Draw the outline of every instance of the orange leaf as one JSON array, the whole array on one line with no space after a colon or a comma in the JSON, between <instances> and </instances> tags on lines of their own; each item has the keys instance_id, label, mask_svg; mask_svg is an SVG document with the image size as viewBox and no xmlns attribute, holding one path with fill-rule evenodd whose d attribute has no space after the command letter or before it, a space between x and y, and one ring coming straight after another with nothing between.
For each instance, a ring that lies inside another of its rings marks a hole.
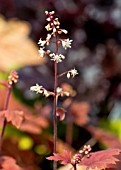
<instances>
[{"instance_id":1,"label":"orange leaf","mask_svg":"<svg viewBox=\"0 0 121 170\"><path fill-rule=\"evenodd\" d=\"M86 129L87 130L91 133L94 138L101 143L110 148L120 148L121 150L121 143L117 137L111 133L109 132L107 132L104 130L103 129L92 126L87 126Z\"/></svg>"},{"instance_id":2,"label":"orange leaf","mask_svg":"<svg viewBox=\"0 0 121 170\"><path fill-rule=\"evenodd\" d=\"M38 114L32 114L35 113L35 111L35 110L32 109L26 106L16 99L13 95L12 93L10 98L9 105L9 110L22 110L24 113L24 121L22 121L22 123L20 127L21 130L31 133L36 134L40 134L40 132L41 132L43 128L47 128L49 124L49 122L47 118L43 117L44 113L49 114L46 112L50 112L50 109L49 108L45 110L44 111L42 106L42 108L39 108L41 109L37 111L36 112L40 114L37 115ZM7 90L3 88L1 89L0 90L0 99L1 97L0 106L0 110L3 110L4 109L4 105L6 101L7 91ZM4 114L3 114L4 113L0 114L0 126L4 125L3 124L3 120L2 119L4 118ZM42 116L40 115L41 111L42 111L43 115ZM3 117L1 116L3 115Z\"/></svg>"},{"instance_id":3,"label":"orange leaf","mask_svg":"<svg viewBox=\"0 0 121 170\"><path fill-rule=\"evenodd\" d=\"M90 105L86 102L75 102L71 105L70 110L70 111L73 116L74 121L77 125L82 126L88 123L89 121L88 112L89 114L90 109Z\"/></svg>"},{"instance_id":4,"label":"orange leaf","mask_svg":"<svg viewBox=\"0 0 121 170\"><path fill-rule=\"evenodd\" d=\"M16 160L11 157L6 156L2 156L1 158L0 156L0 169L3 170L11 170L9 169L14 170L23 170L16 164Z\"/></svg>"},{"instance_id":5,"label":"orange leaf","mask_svg":"<svg viewBox=\"0 0 121 170\"><path fill-rule=\"evenodd\" d=\"M37 57L38 56L36 44L29 38L30 29L30 25L26 22L21 21L13 19L7 21L2 17L0 15L0 25L2 25L2 27L0 29L0 38L1 36L0 43L0 58L1 60L0 65L0 69L4 71L10 70L12 66L12 68L17 66L19 67L32 64L34 65L39 63L40 62ZM19 48L20 50L17 49Z\"/></svg>"},{"instance_id":6,"label":"orange leaf","mask_svg":"<svg viewBox=\"0 0 121 170\"><path fill-rule=\"evenodd\" d=\"M20 127L22 122L24 119L23 111L12 111L7 110L3 111L0 111L0 118L4 119L3 118L3 114L4 116L7 120L7 122L11 122L12 124L13 125L18 128Z\"/></svg>"},{"instance_id":7,"label":"orange leaf","mask_svg":"<svg viewBox=\"0 0 121 170\"><path fill-rule=\"evenodd\" d=\"M47 157L48 160L61 161L61 164L65 165L71 163L71 153L70 153L65 150L64 149L63 154L54 153L53 156Z\"/></svg>"},{"instance_id":8,"label":"orange leaf","mask_svg":"<svg viewBox=\"0 0 121 170\"><path fill-rule=\"evenodd\" d=\"M119 149L107 149L109 150L100 151L89 154L91 155L90 158L85 158L81 161L79 165L82 165L87 166L87 170L91 168L93 169L98 168L101 170L103 169L112 167L113 164L116 164L117 161L120 161L114 156L118 156L121 152L121 150Z\"/></svg>"}]
</instances>

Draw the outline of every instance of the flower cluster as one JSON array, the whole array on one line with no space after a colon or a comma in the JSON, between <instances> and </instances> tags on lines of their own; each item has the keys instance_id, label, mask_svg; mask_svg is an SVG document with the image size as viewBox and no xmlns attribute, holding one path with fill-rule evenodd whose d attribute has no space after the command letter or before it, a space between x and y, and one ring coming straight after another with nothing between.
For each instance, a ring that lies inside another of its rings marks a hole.
<instances>
[{"instance_id":1,"label":"flower cluster","mask_svg":"<svg viewBox=\"0 0 121 170\"><path fill-rule=\"evenodd\" d=\"M8 83L9 85L13 85L13 84L17 83L19 77L17 72L14 70L12 71L11 71L10 75L8 77Z\"/></svg>"},{"instance_id":2,"label":"flower cluster","mask_svg":"<svg viewBox=\"0 0 121 170\"><path fill-rule=\"evenodd\" d=\"M72 160L71 163L72 165L79 164L85 156L88 157L90 157L91 146L89 145L84 145L83 149L79 151L80 152L74 155Z\"/></svg>"},{"instance_id":3,"label":"flower cluster","mask_svg":"<svg viewBox=\"0 0 121 170\"><path fill-rule=\"evenodd\" d=\"M47 36L45 40L44 39L43 41L41 37L38 43L40 47L39 51L39 55L42 59L45 55L49 55L50 59L57 63L61 62L63 62L61 61L65 59L65 56L61 54L56 53L55 55L55 53L51 53L51 51L49 50L45 50L45 47L46 45L49 46L51 41L51 38L63 33L67 34L67 30L63 29L60 28L60 23L58 19L59 18L54 18L54 16L53 16L55 12L53 11L51 12L45 11L46 16L47 14L47 19L46 19L48 22L49 23L45 26L46 30L50 32ZM67 48L71 48L71 44L72 40L66 39L59 39L59 37L56 43L59 45L63 45L61 46L66 50Z\"/></svg>"},{"instance_id":4,"label":"flower cluster","mask_svg":"<svg viewBox=\"0 0 121 170\"><path fill-rule=\"evenodd\" d=\"M44 88L42 88L44 87L37 84L35 86L31 86L30 89L32 91L37 93L38 95L38 93L42 94L46 97L51 96L49 95L54 95L54 93L48 91Z\"/></svg>"},{"instance_id":5,"label":"flower cluster","mask_svg":"<svg viewBox=\"0 0 121 170\"><path fill-rule=\"evenodd\" d=\"M47 19L46 19L48 22L47 26L45 26L46 30L48 31L52 31L52 33L55 37L57 32L59 34L63 33L67 34L68 32L68 31L64 29L60 29L60 23L58 19L59 18L55 18L52 16L56 13L53 11L51 12L45 11L46 16L47 14Z\"/></svg>"},{"instance_id":6,"label":"flower cluster","mask_svg":"<svg viewBox=\"0 0 121 170\"><path fill-rule=\"evenodd\" d=\"M90 145L84 145L83 149L79 151L80 154L89 156L90 151L92 150Z\"/></svg>"}]
</instances>

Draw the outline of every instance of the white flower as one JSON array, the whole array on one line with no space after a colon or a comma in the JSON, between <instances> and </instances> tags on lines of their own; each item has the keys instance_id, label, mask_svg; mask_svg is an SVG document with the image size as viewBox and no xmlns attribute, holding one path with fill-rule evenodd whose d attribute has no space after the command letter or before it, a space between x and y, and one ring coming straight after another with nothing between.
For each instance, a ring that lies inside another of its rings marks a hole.
<instances>
[{"instance_id":1,"label":"white flower","mask_svg":"<svg viewBox=\"0 0 121 170\"><path fill-rule=\"evenodd\" d=\"M39 55L42 59L45 55L45 51L43 49L45 48L41 48L37 51L39 52Z\"/></svg>"},{"instance_id":2,"label":"white flower","mask_svg":"<svg viewBox=\"0 0 121 170\"><path fill-rule=\"evenodd\" d=\"M54 54L50 54L52 58L51 60L56 61L56 63L62 62L61 56L53 53Z\"/></svg>"},{"instance_id":3,"label":"white flower","mask_svg":"<svg viewBox=\"0 0 121 170\"><path fill-rule=\"evenodd\" d=\"M43 86L39 86L37 83L36 86L32 86L30 87L30 91L35 91L37 93L43 93Z\"/></svg>"},{"instance_id":4,"label":"white flower","mask_svg":"<svg viewBox=\"0 0 121 170\"><path fill-rule=\"evenodd\" d=\"M46 41L41 39L41 37L38 43L39 45L43 47L46 43Z\"/></svg>"},{"instance_id":5,"label":"white flower","mask_svg":"<svg viewBox=\"0 0 121 170\"><path fill-rule=\"evenodd\" d=\"M46 30L49 31L53 29L51 28L50 25L49 23L46 27L45 25Z\"/></svg>"},{"instance_id":6,"label":"white flower","mask_svg":"<svg viewBox=\"0 0 121 170\"><path fill-rule=\"evenodd\" d=\"M58 87L57 86L56 92L60 94L62 92L62 88Z\"/></svg>"},{"instance_id":7,"label":"white flower","mask_svg":"<svg viewBox=\"0 0 121 170\"><path fill-rule=\"evenodd\" d=\"M74 40L64 39L66 40L62 40L62 45L65 50L68 48L71 48L71 42Z\"/></svg>"},{"instance_id":8,"label":"white flower","mask_svg":"<svg viewBox=\"0 0 121 170\"><path fill-rule=\"evenodd\" d=\"M76 69L75 68L70 71L72 76L75 77L75 75L79 74L78 73Z\"/></svg>"}]
</instances>

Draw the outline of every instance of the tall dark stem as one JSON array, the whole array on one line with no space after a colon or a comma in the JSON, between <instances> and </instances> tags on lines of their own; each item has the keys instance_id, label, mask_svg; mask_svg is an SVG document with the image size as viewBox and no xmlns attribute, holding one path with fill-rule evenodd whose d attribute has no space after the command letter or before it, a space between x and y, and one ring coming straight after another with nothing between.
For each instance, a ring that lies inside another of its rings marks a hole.
<instances>
[{"instance_id":1,"label":"tall dark stem","mask_svg":"<svg viewBox=\"0 0 121 170\"><path fill-rule=\"evenodd\" d=\"M7 122L6 118L4 116L4 120L2 129L0 139L0 152L1 150L3 139L4 134ZM5 111L6 109L7 111L9 102L11 91L11 87L8 87L8 91L6 100L4 108Z\"/></svg>"},{"instance_id":2,"label":"tall dark stem","mask_svg":"<svg viewBox=\"0 0 121 170\"><path fill-rule=\"evenodd\" d=\"M54 81L54 95L55 93L54 100L54 114L53 118L54 130L54 153L58 152L57 151L57 119L56 115L57 103L57 90L56 92L58 82L56 81L58 80L57 73L57 64L55 60L54 65L54 74L55 72ZM58 42L57 33L56 36L56 55L58 55ZM56 170L57 168L57 163L55 160L53 164L53 169Z\"/></svg>"},{"instance_id":3,"label":"tall dark stem","mask_svg":"<svg viewBox=\"0 0 121 170\"><path fill-rule=\"evenodd\" d=\"M76 165L77 164L73 165L74 170L77 170Z\"/></svg>"}]
</instances>

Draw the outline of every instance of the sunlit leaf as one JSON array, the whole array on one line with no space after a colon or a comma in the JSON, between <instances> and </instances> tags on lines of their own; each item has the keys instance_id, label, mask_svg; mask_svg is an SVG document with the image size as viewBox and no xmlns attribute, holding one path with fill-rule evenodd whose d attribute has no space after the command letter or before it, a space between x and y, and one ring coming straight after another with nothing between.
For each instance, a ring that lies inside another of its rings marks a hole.
<instances>
[{"instance_id":1,"label":"sunlit leaf","mask_svg":"<svg viewBox=\"0 0 121 170\"><path fill-rule=\"evenodd\" d=\"M120 161L115 157L118 156L121 152L121 150L119 149L107 149L109 150L100 151L89 154L91 155L90 158L84 158L80 163L80 165L83 165L88 167L87 170L91 169L100 168L100 170L111 167L113 165L111 164L116 164L116 162Z\"/></svg>"},{"instance_id":2,"label":"sunlit leaf","mask_svg":"<svg viewBox=\"0 0 121 170\"><path fill-rule=\"evenodd\" d=\"M40 115L41 114L36 115L32 113L34 113L34 111L35 110L31 109L18 101L13 95L13 93L10 98L9 105L9 110L22 110L24 113L24 121L22 121L20 128L21 130L31 133L36 134L40 134L40 133L42 130L42 128L47 128L49 125L49 121L45 117ZM4 106L6 101L7 91L7 90L3 88L1 89L0 90L0 94L1 98L0 103L0 110L4 110ZM0 124L2 127L3 120L0 119ZM40 108L40 111L39 109L38 113L41 112L42 108ZM47 108L45 112L47 113ZM49 109L48 107L48 111L50 111ZM44 111L43 109L43 113L44 115ZM3 116L4 118L4 115Z\"/></svg>"},{"instance_id":3,"label":"sunlit leaf","mask_svg":"<svg viewBox=\"0 0 121 170\"><path fill-rule=\"evenodd\" d=\"M22 168L21 168L16 164L16 160L11 157L8 156L2 156L2 157L0 157L0 167L2 167L0 168L1 170L10 170L11 169L11 170L22 170ZM1 168L2 168L2 169Z\"/></svg>"},{"instance_id":4,"label":"sunlit leaf","mask_svg":"<svg viewBox=\"0 0 121 170\"><path fill-rule=\"evenodd\" d=\"M95 139L106 146L110 148L121 148L121 143L117 137L113 134L109 132L107 132L107 131L100 128L99 128L92 126L87 126L86 128L92 135Z\"/></svg>"},{"instance_id":5,"label":"sunlit leaf","mask_svg":"<svg viewBox=\"0 0 121 170\"><path fill-rule=\"evenodd\" d=\"M4 116L6 118L7 122L11 122L12 124L13 125L17 127L18 128L21 126L22 122L24 119L24 115L23 111L17 111L3 110L5 111L0 111L0 118L3 119L4 119Z\"/></svg>"},{"instance_id":6,"label":"sunlit leaf","mask_svg":"<svg viewBox=\"0 0 121 170\"><path fill-rule=\"evenodd\" d=\"M16 19L12 19L7 21L2 17L0 17L0 26L1 24L0 31L0 38L1 36L0 43L0 58L1 60L0 65L0 69L6 71L12 68L23 66L31 64L39 64L40 62L40 60L38 58L37 46L32 41L29 37L30 30L30 26L27 22L23 21L20 21Z\"/></svg>"},{"instance_id":7,"label":"sunlit leaf","mask_svg":"<svg viewBox=\"0 0 121 170\"><path fill-rule=\"evenodd\" d=\"M86 102L73 102L72 106L70 107L70 111L73 116L73 119L76 124L80 126L84 126L83 125L88 123L89 121L88 112L89 114L90 109L90 105Z\"/></svg>"},{"instance_id":8,"label":"sunlit leaf","mask_svg":"<svg viewBox=\"0 0 121 170\"><path fill-rule=\"evenodd\" d=\"M65 165L71 163L71 153L70 153L65 150L64 150L62 154L54 153L53 156L50 156L46 158L49 160L60 161L61 163L61 164Z\"/></svg>"}]
</instances>

